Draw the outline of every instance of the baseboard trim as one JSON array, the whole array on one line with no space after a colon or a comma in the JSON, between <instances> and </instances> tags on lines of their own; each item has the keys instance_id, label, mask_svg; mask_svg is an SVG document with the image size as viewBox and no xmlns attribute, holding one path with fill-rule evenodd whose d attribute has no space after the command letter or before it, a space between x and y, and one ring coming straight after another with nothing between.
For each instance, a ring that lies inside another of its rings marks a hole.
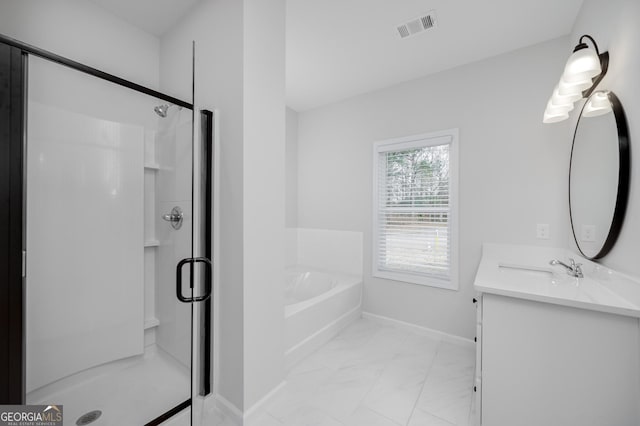
<instances>
[{"instance_id":1,"label":"baseboard trim","mask_svg":"<svg viewBox=\"0 0 640 426\"><path fill-rule=\"evenodd\" d=\"M472 348L476 346L473 340L454 335L403 321L367 312L362 312L362 317L368 319L378 322L382 324L390 325L411 330L420 334L450 343Z\"/></svg>"},{"instance_id":2,"label":"baseboard trim","mask_svg":"<svg viewBox=\"0 0 640 426\"><path fill-rule=\"evenodd\" d=\"M211 400L215 408L216 408L231 420L234 424L239 425L243 425L243 414L241 410L231 402L229 401L223 396L217 393Z\"/></svg>"},{"instance_id":3,"label":"baseboard trim","mask_svg":"<svg viewBox=\"0 0 640 426\"><path fill-rule=\"evenodd\" d=\"M341 330L352 322L360 318L362 313L361 304L344 314L324 327L287 350L284 355L285 361L285 370L287 371L300 361L305 358L337 335Z\"/></svg>"},{"instance_id":4,"label":"baseboard trim","mask_svg":"<svg viewBox=\"0 0 640 426\"><path fill-rule=\"evenodd\" d=\"M236 425L240 426L247 425L257 416L263 412L274 397L283 389L287 382L283 381L275 387L247 410L244 413L234 404L218 393L213 397L207 399L205 403L205 409L210 410L216 408Z\"/></svg>"},{"instance_id":5,"label":"baseboard trim","mask_svg":"<svg viewBox=\"0 0 640 426\"><path fill-rule=\"evenodd\" d=\"M285 387L287 381L283 381L263 397L249 408L244 414L243 419L243 424L246 425L252 419L263 412L268 405L271 400Z\"/></svg>"}]
</instances>

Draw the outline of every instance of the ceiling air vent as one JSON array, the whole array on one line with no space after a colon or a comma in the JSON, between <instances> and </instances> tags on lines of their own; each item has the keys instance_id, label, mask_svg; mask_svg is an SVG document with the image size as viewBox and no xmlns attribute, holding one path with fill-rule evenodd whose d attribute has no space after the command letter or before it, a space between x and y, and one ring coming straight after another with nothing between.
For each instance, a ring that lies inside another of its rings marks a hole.
<instances>
[{"instance_id":1,"label":"ceiling air vent","mask_svg":"<svg viewBox=\"0 0 640 426\"><path fill-rule=\"evenodd\" d=\"M406 38L415 35L431 28L435 27L436 23L435 11L431 11L427 13L427 14L411 20L402 24L397 26L397 30L401 38Z\"/></svg>"}]
</instances>

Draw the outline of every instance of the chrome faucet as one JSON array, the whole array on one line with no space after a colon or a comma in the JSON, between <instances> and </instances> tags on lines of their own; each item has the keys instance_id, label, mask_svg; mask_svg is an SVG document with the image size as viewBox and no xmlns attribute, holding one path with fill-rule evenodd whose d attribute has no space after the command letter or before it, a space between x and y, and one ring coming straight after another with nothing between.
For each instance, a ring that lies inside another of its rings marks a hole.
<instances>
[{"instance_id":1,"label":"chrome faucet","mask_svg":"<svg viewBox=\"0 0 640 426\"><path fill-rule=\"evenodd\" d=\"M583 273L581 268L582 264L576 263L574 259L570 258L569 257L570 265L568 265L558 260L554 259L549 262L550 265L559 265L563 266L567 270L567 274L573 277L579 278L583 278Z\"/></svg>"}]
</instances>

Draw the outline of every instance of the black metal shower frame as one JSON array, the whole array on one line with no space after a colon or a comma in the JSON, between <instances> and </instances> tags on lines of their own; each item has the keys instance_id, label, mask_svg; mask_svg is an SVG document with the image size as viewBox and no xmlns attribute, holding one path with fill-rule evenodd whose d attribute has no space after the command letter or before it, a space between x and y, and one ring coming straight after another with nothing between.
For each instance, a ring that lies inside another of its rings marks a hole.
<instances>
[{"instance_id":1,"label":"black metal shower frame","mask_svg":"<svg viewBox=\"0 0 640 426\"><path fill-rule=\"evenodd\" d=\"M78 62L0 34L0 404L25 404L26 351L25 330L25 296L24 289L26 232L25 155L26 131L27 59L31 54L190 110L194 112L193 104ZM212 254L211 227L213 128L213 115L211 111L201 110L200 115L203 126L203 149L205 169L204 191L205 195L204 240L205 256L210 259ZM201 356L202 375L199 395L208 395L211 391L211 316L212 305L210 299L205 302L203 320L198 328L205 342ZM145 425L150 426L156 425L191 405L190 398ZM205 279L213 280L209 273ZM192 84L192 97L194 97L194 88Z\"/></svg>"}]
</instances>

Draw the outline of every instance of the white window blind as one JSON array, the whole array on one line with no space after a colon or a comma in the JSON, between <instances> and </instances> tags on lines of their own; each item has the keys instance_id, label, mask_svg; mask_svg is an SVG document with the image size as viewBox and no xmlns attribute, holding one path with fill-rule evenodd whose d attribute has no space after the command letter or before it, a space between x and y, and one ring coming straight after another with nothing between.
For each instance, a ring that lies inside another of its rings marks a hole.
<instances>
[{"instance_id":1,"label":"white window blind","mask_svg":"<svg viewBox=\"0 0 640 426\"><path fill-rule=\"evenodd\" d=\"M431 285L435 279L435 286L450 288L453 258L452 241L452 151L453 137L445 135L420 139L381 142L376 145L375 161L376 177L374 198L376 202L374 216L374 261L375 275L412 282Z\"/></svg>"}]
</instances>

